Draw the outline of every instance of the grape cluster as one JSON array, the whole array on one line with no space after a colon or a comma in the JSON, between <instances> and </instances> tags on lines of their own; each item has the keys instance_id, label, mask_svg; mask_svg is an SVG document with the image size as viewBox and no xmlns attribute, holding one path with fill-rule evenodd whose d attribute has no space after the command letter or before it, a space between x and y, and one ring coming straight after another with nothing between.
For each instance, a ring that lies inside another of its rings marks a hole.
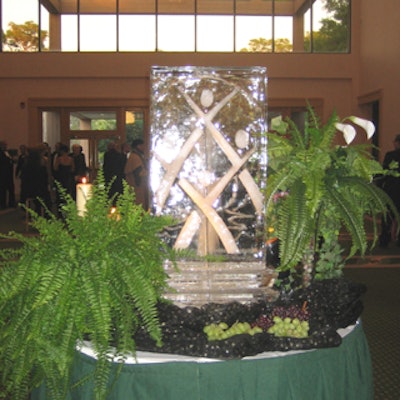
<instances>
[{"instance_id":1,"label":"grape cluster","mask_svg":"<svg viewBox=\"0 0 400 400\"><path fill-rule=\"evenodd\" d=\"M263 331L260 327L255 326L253 327L247 322L236 322L230 327L224 322L220 322L219 324L213 323L205 326L203 330L206 334L209 341L218 340L224 340L236 335L245 334L254 335Z\"/></svg>"},{"instance_id":2,"label":"grape cluster","mask_svg":"<svg viewBox=\"0 0 400 400\"><path fill-rule=\"evenodd\" d=\"M268 330L268 332L278 337L285 337L306 338L308 337L309 329L309 322L305 320L301 321L297 318L292 319L288 317L283 319L277 316L273 317L274 324Z\"/></svg>"},{"instance_id":3,"label":"grape cluster","mask_svg":"<svg viewBox=\"0 0 400 400\"><path fill-rule=\"evenodd\" d=\"M307 303L304 303L302 307L298 305L292 304L286 307L282 306L277 306L273 308L272 315L275 316L279 317L282 319L289 318L293 318L291 319L297 318L301 321L305 321L310 319L309 311L308 311L307 307Z\"/></svg>"},{"instance_id":4,"label":"grape cluster","mask_svg":"<svg viewBox=\"0 0 400 400\"><path fill-rule=\"evenodd\" d=\"M301 322L306 321L308 322L310 318L309 312L307 308L307 303L304 303L302 307L298 305L292 304L287 306L279 305L275 306L269 313L261 314L251 326L257 326L263 329L264 332L268 332L271 327L276 323L275 319L278 318L284 321L285 319L296 320L296 319Z\"/></svg>"}]
</instances>

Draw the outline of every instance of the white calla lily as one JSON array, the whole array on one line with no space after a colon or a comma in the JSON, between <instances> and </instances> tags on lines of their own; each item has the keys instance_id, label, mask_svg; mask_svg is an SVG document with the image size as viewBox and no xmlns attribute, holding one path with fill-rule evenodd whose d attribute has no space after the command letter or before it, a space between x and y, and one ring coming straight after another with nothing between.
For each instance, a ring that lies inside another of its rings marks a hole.
<instances>
[{"instance_id":1,"label":"white calla lily","mask_svg":"<svg viewBox=\"0 0 400 400\"><path fill-rule=\"evenodd\" d=\"M367 134L367 138L370 139L373 135L375 131L375 126L371 121L361 118L354 116L349 116L348 119L365 130Z\"/></svg>"},{"instance_id":2,"label":"white calla lily","mask_svg":"<svg viewBox=\"0 0 400 400\"><path fill-rule=\"evenodd\" d=\"M354 139L356 135L356 131L354 127L353 126L349 124L345 124L337 122L335 125L336 129L337 129L343 133L343 136L347 144L350 144Z\"/></svg>"}]
</instances>

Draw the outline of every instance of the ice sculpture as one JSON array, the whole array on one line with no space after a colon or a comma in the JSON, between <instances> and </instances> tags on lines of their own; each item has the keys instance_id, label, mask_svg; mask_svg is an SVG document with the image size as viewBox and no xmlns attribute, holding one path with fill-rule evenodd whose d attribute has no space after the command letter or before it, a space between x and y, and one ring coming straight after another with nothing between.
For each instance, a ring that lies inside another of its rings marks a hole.
<instances>
[{"instance_id":1,"label":"ice sculpture","mask_svg":"<svg viewBox=\"0 0 400 400\"><path fill-rule=\"evenodd\" d=\"M264 225L264 205L262 192L266 183L267 163L265 138L262 134L266 129L266 69L262 67L234 68L204 67L153 67L151 73L151 157L150 180L152 192L152 211L158 215L172 215L177 223L170 227L166 235L166 240L177 249L184 251L185 259L179 262L180 274L174 274L171 270L171 285L177 292L173 295L175 302L200 303L211 301L251 300L260 287L260 277L265 272Z\"/></svg>"}]
</instances>

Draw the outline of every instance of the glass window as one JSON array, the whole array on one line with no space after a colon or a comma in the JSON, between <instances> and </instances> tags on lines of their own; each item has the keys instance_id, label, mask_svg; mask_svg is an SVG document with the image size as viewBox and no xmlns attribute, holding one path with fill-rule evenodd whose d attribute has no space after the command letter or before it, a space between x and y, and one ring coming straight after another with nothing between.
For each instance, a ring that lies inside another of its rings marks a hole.
<instances>
[{"instance_id":1,"label":"glass window","mask_svg":"<svg viewBox=\"0 0 400 400\"><path fill-rule=\"evenodd\" d=\"M289 52L293 51L293 18L285 16L275 17L274 28L274 52Z\"/></svg>"},{"instance_id":2,"label":"glass window","mask_svg":"<svg viewBox=\"0 0 400 400\"><path fill-rule=\"evenodd\" d=\"M0 0L0 14L3 33L2 50L7 52L20 51L29 52L56 50L69 51L142 51L231 52L235 51L270 52L350 52L350 22L351 0L155 0L67 0L63 1L25 0Z\"/></svg>"},{"instance_id":3,"label":"glass window","mask_svg":"<svg viewBox=\"0 0 400 400\"><path fill-rule=\"evenodd\" d=\"M348 52L350 49L350 0L344 0L332 2L328 2L325 0L316 0L313 5L313 44L312 48L314 52Z\"/></svg>"},{"instance_id":4,"label":"glass window","mask_svg":"<svg viewBox=\"0 0 400 400\"><path fill-rule=\"evenodd\" d=\"M155 51L156 47L156 19L155 15L119 15L119 51Z\"/></svg>"},{"instance_id":5,"label":"glass window","mask_svg":"<svg viewBox=\"0 0 400 400\"><path fill-rule=\"evenodd\" d=\"M236 16L236 51L253 52L272 52L272 16Z\"/></svg>"},{"instance_id":6,"label":"glass window","mask_svg":"<svg viewBox=\"0 0 400 400\"><path fill-rule=\"evenodd\" d=\"M74 111L70 113L70 130L96 130L101 131L116 130L117 126L117 116L115 111Z\"/></svg>"},{"instance_id":7,"label":"glass window","mask_svg":"<svg viewBox=\"0 0 400 400\"><path fill-rule=\"evenodd\" d=\"M61 20L61 47L62 51L78 51L78 15L62 15Z\"/></svg>"},{"instance_id":8,"label":"glass window","mask_svg":"<svg viewBox=\"0 0 400 400\"><path fill-rule=\"evenodd\" d=\"M116 15L80 15L80 51L116 51L117 42L116 35Z\"/></svg>"},{"instance_id":9,"label":"glass window","mask_svg":"<svg viewBox=\"0 0 400 400\"><path fill-rule=\"evenodd\" d=\"M126 142L130 144L134 139L140 139L144 140L145 134L144 119L144 115L143 111L133 110L126 110L125 114L126 138Z\"/></svg>"},{"instance_id":10,"label":"glass window","mask_svg":"<svg viewBox=\"0 0 400 400\"><path fill-rule=\"evenodd\" d=\"M303 21L304 23L303 31L304 33L303 37L304 45L304 51L306 52L310 52L311 50L311 10L309 9L305 12Z\"/></svg>"},{"instance_id":11,"label":"glass window","mask_svg":"<svg viewBox=\"0 0 400 400\"><path fill-rule=\"evenodd\" d=\"M40 51L41 49L41 51L50 49L49 48L49 13L46 8L41 5L40 8L40 22L41 30L40 28L41 35L40 39L41 43Z\"/></svg>"},{"instance_id":12,"label":"glass window","mask_svg":"<svg viewBox=\"0 0 400 400\"><path fill-rule=\"evenodd\" d=\"M158 45L157 47L159 51L195 51L195 17L192 15L160 15L158 18Z\"/></svg>"},{"instance_id":13,"label":"glass window","mask_svg":"<svg viewBox=\"0 0 400 400\"><path fill-rule=\"evenodd\" d=\"M5 0L1 1L2 9L0 14L2 19L2 28L5 34L3 46L3 51L18 52L18 51L29 52L35 52L39 50L39 5L38 0L21 0L17 1L13 0Z\"/></svg>"},{"instance_id":14,"label":"glass window","mask_svg":"<svg viewBox=\"0 0 400 400\"><path fill-rule=\"evenodd\" d=\"M197 18L197 51L210 51L233 52L234 48L233 37L233 16L212 16L199 15Z\"/></svg>"}]
</instances>

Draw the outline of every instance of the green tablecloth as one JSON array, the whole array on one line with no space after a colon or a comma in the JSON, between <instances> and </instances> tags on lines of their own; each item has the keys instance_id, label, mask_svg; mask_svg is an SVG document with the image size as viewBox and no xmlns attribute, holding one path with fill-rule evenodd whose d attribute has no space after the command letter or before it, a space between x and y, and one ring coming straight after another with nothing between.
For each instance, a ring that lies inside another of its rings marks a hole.
<instances>
[{"instance_id":1,"label":"green tablecloth","mask_svg":"<svg viewBox=\"0 0 400 400\"><path fill-rule=\"evenodd\" d=\"M110 400L316 400L373 400L373 386L371 360L367 342L361 325L357 325L353 331L343 339L341 346L336 348L322 349L281 357L250 360L236 360L206 363L192 362L173 362L169 363L125 365L109 397ZM74 378L78 379L94 368L95 360L83 354L78 354L74 371ZM90 382L71 391L70 400L93 400ZM43 386L32 394L32 400L47 400L45 387Z\"/></svg>"}]
</instances>

